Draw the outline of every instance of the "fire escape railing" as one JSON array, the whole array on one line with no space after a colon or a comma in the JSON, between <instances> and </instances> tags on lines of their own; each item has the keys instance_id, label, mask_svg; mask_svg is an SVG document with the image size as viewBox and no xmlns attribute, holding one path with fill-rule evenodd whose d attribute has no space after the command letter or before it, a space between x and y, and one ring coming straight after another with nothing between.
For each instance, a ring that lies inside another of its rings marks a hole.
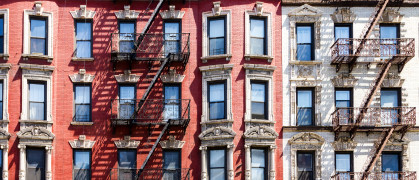
<instances>
[{"instance_id":1,"label":"fire escape railing","mask_svg":"<svg viewBox=\"0 0 419 180\"><path fill-rule=\"evenodd\" d=\"M339 172L332 176L331 179L334 180L361 180L364 176L368 180L376 180L380 179L385 180L416 180L416 172L404 171L406 172L373 172L369 173L361 172Z\"/></svg>"},{"instance_id":2,"label":"fire escape railing","mask_svg":"<svg viewBox=\"0 0 419 180\"><path fill-rule=\"evenodd\" d=\"M141 174L138 178L137 173L139 169L131 169L115 168L111 168L110 171L110 180L131 180L135 179L142 180L159 180L163 179L178 180L190 180L190 169L188 168L162 169L151 168L149 169L144 169L142 174Z\"/></svg>"}]
</instances>

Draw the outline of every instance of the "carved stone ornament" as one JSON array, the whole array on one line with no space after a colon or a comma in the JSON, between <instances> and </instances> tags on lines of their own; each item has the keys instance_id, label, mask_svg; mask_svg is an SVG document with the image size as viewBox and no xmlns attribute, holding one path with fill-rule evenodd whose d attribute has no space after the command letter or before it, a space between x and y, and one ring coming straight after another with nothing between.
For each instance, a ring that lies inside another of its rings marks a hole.
<instances>
[{"instance_id":1,"label":"carved stone ornament","mask_svg":"<svg viewBox=\"0 0 419 180\"><path fill-rule=\"evenodd\" d=\"M261 2L257 1L254 9L255 13L259 16L263 14L263 2Z\"/></svg>"},{"instance_id":2,"label":"carved stone ornament","mask_svg":"<svg viewBox=\"0 0 419 180\"><path fill-rule=\"evenodd\" d=\"M214 16L219 16L221 13L222 9L220 3L221 5L221 1L215 1L217 2L213 2L213 6L212 11Z\"/></svg>"},{"instance_id":3,"label":"carved stone ornament","mask_svg":"<svg viewBox=\"0 0 419 180\"><path fill-rule=\"evenodd\" d=\"M300 133L293 136L288 142L289 144L294 145L305 144L310 145L321 146L324 144L325 140L319 135L314 133L308 132L304 133Z\"/></svg>"},{"instance_id":4,"label":"carved stone ornament","mask_svg":"<svg viewBox=\"0 0 419 180\"><path fill-rule=\"evenodd\" d=\"M131 74L131 71L130 70L126 70L125 69L124 74L114 75L115 78L118 83L137 83L140 77L140 76L135 74Z\"/></svg>"},{"instance_id":5,"label":"carved stone ornament","mask_svg":"<svg viewBox=\"0 0 419 180\"><path fill-rule=\"evenodd\" d=\"M95 75L87 74L86 75L86 71L85 69L81 69L80 68L79 73L71 75L69 75L70 78L73 83L77 83L82 82L90 83L93 82Z\"/></svg>"},{"instance_id":6,"label":"carved stone ornament","mask_svg":"<svg viewBox=\"0 0 419 180\"><path fill-rule=\"evenodd\" d=\"M87 10L87 6L85 5L80 5L80 9L79 10L71 11L70 12L73 18L76 19L93 19L94 16L96 12L91 10Z\"/></svg>"},{"instance_id":7,"label":"carved stone ornament","mask_svg":"<svg viewBox=\"0 0 419 180\"><path fill-rule=\"evenodd\" d=\"M352 23L354 22L356 18L356 14L353 13L350 9L351 8L337 8L335 12L334 13L330 15L334 23Z\"/></svg>"},{"instance_id":8,"label":"carved stone ornament","mask_svg":"<svg viewBox=\"0 0 419 180\"><path fill-rule=\"evenodd\" d=\"M38 1L37 0L34 4L33 10L35 11L35 14L39 16L42 15L43 11L42 3Z\"/></svg>"},{"instance_id":9,"label":"carved stone ornament","mask_svg":"<svg viewBox=\"0 0 419 180\"><path fill-rule=\"evenodd\" d=\"M185 77L185 75L178 74L177 75L176 70L172 69L170 69L168 74L161 75L161 78L160 78L163 83L182 83L182 82Z\"/></svg>"},{"instance_id":10,"label":"carved stone ornament","mask_svg":"<svg viewBox=\"0 0 419 180\"><path fill-rule=\"evenodd\" d=\"M176 140L174 136L169 136L169 139L164 141L161 141L160 144L162 148L163 149L180 149L184 146L185 142L185 141Z\"/></svg>"},{"instance_id":11,"label":"carved stone ornament","mask_svg":"<svg viewBox=\"0 0 419 180\"><path fill-rule=\"evenodd\" d=\"M354 87L358 80L352 75L348 73L342 73L336 76L331 79L332 83L335 87Z\"/></svg>"},{"instance_id":12,"label":"carved stone ornament","mask_svg":"<svg viewBox=\"0 0 419 180\"><path fill-rule=\"evenodd\" d=\"M320 48L320 29L321 23L320 19L323 12L318 9L306 4L303 5L293 10L288 14L289 18L290 26L290 39L292 43L291 45L292 45L291 49L296 49L296 37L296 23L314 23L315 41L315 48L318 49ZM296 52L293 52L293 57L292 61L296 59Z\"/></svg>"},{"instance_id":13,"label":"carved stone ornament","mask_svg":"<svg viewBox=\"0 0 419 180\"><path fill-rule=\"evenodd\" d=\"M124 139L122 140L115 140L114 142L117 148L127 148L136 149L140 143L140 141L133 140L132 141L130 136L124 136Z\"/></svg>"},{"instance_id":14,"label":"carved stone ornament","mask_svg":"<svg viewBox=\"0 0 419 180\"><path fill-rule=\"evenodd\" d=\"M49 140L53 140L55 137L55 135L51 132L45 128L34 127L31 127L20 130L17 134L18 138L21 139L32 139Z\"/></svg>"},{"instance_id":15,"label":"carved stone ornament","mask_svg":"<svg viewBox=\"0 0 419 180\"><path fill-rule=\"evenodd\" d=\"M380 19L380 22L391 22L393 23L402 22L402 18L405 16L401 14L399 14L401 13L397 10L393 8L386 8L382 15Z\"/></svg>"},{"instance_id":16,"label":"carved stone ornament","mask_svg":"<svg viewBox=\"0 0 419 180\"><path fill-rule=\"evenodd\" d=\"M185 13L184 11L176 10L175 9L175 5L170 5L169 8L169 10L165 10L160 12L160 17L161 15L162 19L182 19Z\"/></svg>"},{"instance_id":17,"label":"carved stone ornament","mask_svg":"<svg viewBox=\"0 0 419 180\"><path fill-rule=\"evenodd\" d=\"M119 19L137 19L138 15L139 17L139 12L134 10L130 10L130 5L125 5L124 8L124 10L122 10L115 12L115 16Z\"/></svg>"},{"instance_id":18,"label":"carved stone ornament","mask_svg":"<svg viewBox=\"0 0 419 180\"><path fill-rule=\"evenodd\" d=\"M71 141L69 141L70 146L74 149L75 148L87 149L91 149L94 146L95 142L96 141L86 140L86 136L84 135L80 135L79 138Z\"/></svg>"},{"instance_id":19,"label":"carved stone ornament","mask_svg":"<svg viewBox=\"0 0 419 180\"><path fill-rule=\"evenodd\" d=\"M0 129L0 140L6 140L10 138L10 133L9 133L5 130L1 128Z\"/></svg>"},{"instance_id":20,"label":"carved stone ornament","mask_svg":"<svg viewBox=\"0 0 419 180\"><path fill-rule=\"evenodd\" d=\"M288 15L291 16L321 16L322 12L322 11L307 4L305 4L291 11Z\"/></svg>"},{"instance_id":21,"label":"carved stone ornament","mask_svg":"<svg viewBox=\"0 0 419 180\"><path fill-rule=\"evenodd\" d=\"M332 143L332 147L333 145L335 151L341 151L354 150L356 148L357 144L357 142L351 140L351 138L347 137L342 137L337 140L339 141L335 141Z\"/></svg>"},{"instance_id":22,"label":"carved stone ornament","mask_svg":"<svg viewBox=\"0 0 419 180\"><path fill-rule=\"evenodd\" d=\"M273 129L267 126L258 126L250 128L244 133L244 137L247 139L274 139L278 137L278 133Z\"/></svg>"},{"instance_id":23,"label":"carved stone ornament","mask_svg":"<svg viewBox=\"0 0 419 180\"><path fill-rule=\"evenodd\" d=\"M388 73L388 74L383 81L381 87L389 87L387 88L396 87L402 87L404 83L405 79L401 79L401 77L396 73Z\"/></svg>"},{"instance_id":24,"label":"carved stone ornament","mask_svg":"<svg viewBox=\"0 0 419 180\"><path fill-rule=\"evenodd\" d=\"M232 129L225 127L212 127L214 128L210 128L202 132L199 136L200 139L203 140L210 140L223 139L234 138L236 134Z\"/></svg>"}]
</instances>

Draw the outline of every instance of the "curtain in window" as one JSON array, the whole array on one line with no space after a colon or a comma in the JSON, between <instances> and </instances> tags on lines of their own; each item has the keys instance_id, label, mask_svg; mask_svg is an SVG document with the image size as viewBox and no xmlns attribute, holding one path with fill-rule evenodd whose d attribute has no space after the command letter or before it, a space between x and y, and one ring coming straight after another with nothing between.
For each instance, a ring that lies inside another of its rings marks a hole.
<instances>
[{"instance_id":1,"label":"curtain in window","mask_svg":"<svg viewBox=\"0 0 419 180\"><path fill-rule=\"evenodd\" d=\"M297 117L298 125L312 125L312 118L313 120L312 113L312 91L310 90L298 90L297 93L297 102L298 108Z\"/></svg>"},{"instance_id":2,"label":"curtain in window","mask_svg":"<svg viewBox=\"0 0 419 180\"><path fill-rule=\"evenodd\" d=\"M212 55L225 54L225 19L213 19L209 20L209 55Z\"/></svg>"},{"instance_id":3,"label":"curtain in window","mask_svg":"<svg viewBox=\"0 0 419 180\"><path fill-rule=\"evenodd\" d=\"M75 100L75 113L76 121L81 121L85 122L90 121L90 86L76 86L75 89L76 93L74 94L76 95Z\"/></svg>"},{"instance_id":4,"label":"curtain in window","mask_svg":"<svg viewBox=\"0 0 419 180\"><path fill-rule=\"evenodd\" d=\"M179 86L165 86L164 89L164 97L165 101L164 110L164 118L165 120L174 119L179 119L180 117L180 104L181 102L179 98L180 91Z\"/></svg>"},{"instance_id":5,"label":"curtain in window","mask_svg":"<svg viewBox=\"0 0 419 180\"><path fill-rule=\"evenodd\" d=\"M130 53L132 52L134 48L135 32L135 26L134 22L121 22L119 25L119 31L120 35L119 40L120 40L119 45L119 52L126 53Z\"/></svg>"},{"instance_id":6,"label":"curtain in window","mask_svg":"<svg viewBox=\"0 0 419 180\"><path fill-rule=\"evenodd\" d=\"M31 19L30 26L31 32L31 40L30 44L31 50L31 54L34 53L39 53L43 55L47 54L46 53L46 20L40 19Z\"/></svg>"},{"instance_id":7,"label":"curtain in window","mask_svg":"<svg viewBox=\"0 0 419 180\"><path fill-rule=\"evenodd\" d=\"M312 27L310 26L297 26L297 60L305 61L309 61L313 59L313 57L311 57L312 53L311 54L312 48Z\"/></svg>"},{"instance_id":8,"label":"curtain in window","mask_svg":"<svg viewBox=\"0 0 419 180\"><path fill-rule=\"evenodd\" d=\"M224 84L211 84L209 88L210 97L209 98L210 105L209 110L209 115L210 119L221 119L225 118L225 93L225 88Z\"/></svg>"},{"instance_id":9,"label":"curtain in window","mask_svg":"<svg viewBox=\"0 0 419 180\"><path fill-rule=\"evenodd\" d=\"M45 110L45 85L43 84L38 84L30 83L29 86L29 97L30 101L29 105L30 113L30 119L33 120L45 120L45 114L44 116Z\"/></svg>"},{"instance_id":10,"label":"curtain in window","mask_svg":"<svg viewBox=\"0 0 419 180\"><path fill-rule=\"evenodd\" d=\"M264 55L265 53L265 19L250 19L250 37L251 37L250 42L250 46L251 52L249 53L256 55Z\"/></svg>"},{"instance_id":11,"label":"curtain in window","mask_svg":"<svg viewBox=\"0 0 419 180\"><path fill-rule=\"evenodd\" d=\"M76 28L77 26L76 33L76 38L77 42L76 43L77 57L82 58L88 58L92 57L91 51L92 51L91 47L92 33L92 23L90 22L77 22Z\"/></svg>"}]
</instances>

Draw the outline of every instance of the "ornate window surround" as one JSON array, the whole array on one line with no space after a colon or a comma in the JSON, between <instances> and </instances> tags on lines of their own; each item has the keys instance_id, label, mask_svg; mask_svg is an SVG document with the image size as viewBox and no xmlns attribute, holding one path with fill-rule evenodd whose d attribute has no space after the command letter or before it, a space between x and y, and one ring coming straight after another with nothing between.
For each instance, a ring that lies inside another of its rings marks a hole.
<instances>
[{"instance_id":1,"label":"ornate window surround","mask_svg":"<svg viewBox=\"0 0 419 180\"><path fill-rule=\"evenodd\" d=\"M267 59L269 63L270 62L271 62L273 58L272 47L272 19L271 12L267 12L263 11L263 2L256 2L256 4L253 10L249 10L245 11L245 54L244 56L246 60L249 60L253 58L256 59ZM249 52L251 52L250 47L250 17L262 17L266 19L266 35L267 41L265 45L266 45L267 55L254 55Z\"/></svg>"},{"instance_id":2,"label":"ornate window surround","mask_svg":"<svg viewBox=\"0 0 419 180\"><path fill-rule=\"evenodd\" d=\"M19 160L19 180L26 180L26 148L29 147L41 147L45 148L46 157L45 172L45 179L48 180L52 180L52 152L53 148L52 144L52 140L46 144L38 144L34 143L30 144L19 142L18 148L20 149Z\"/></svg>"},{"instance_id":3,"label":"ornate window surround","mask_svg":"<svg viewBox=\"0 0 419 180\"><path fill-rule=\"evenodd\" d=\"M344 7L342 8L337 8L335 12L334 13L330 15L334 23L353 23L355 20L357 16L353 13L349 7Z\"/></svg>"},{"instance_id":4,"label":"ornate window surround","mask_svg":"<svg viewBox=\"0 0 419 180\"><path fill-rule=\"evenodd\" d=\"M208 170L208 148L213 147L226 147L227 155L227 180L234 180L234 173L233 158L234 148L234 144L230 143L232 144L223 145L211 146L200 146L201 154L201 180L207 180L209 179Z\"/></svg>"},{"instance_id":5,"label":"ornate window surround","mask_svg":"<svg viewBox=\"0 0 419 180\"><path fill-rule=\"evenodd\" d=\"M84 135L80 135L78 139L72 140L69 141L70 146L74 149L92 149L96 141L88 140L86 140L86 136Z\"/></svg>"},{"instance_id":6,"label":"ornate window surround","mask_svg":"<svg viewBox=\"0 0 419 180\"><path fill-rule=\"evenodd\" d=\"M228 61L230 60L232 56L231 51L231 17L232 11L230 10L224 10L220 7L221 1L216 1L218 2L213 2L214 8L213 6L212 11L204 12L202 14L202 55L201 59L204 64L208 61L206 60L215 59L220 59L224 58ZM214 17L218 17L216 16L225 16L226 18L226 29L225 33L226 39L225 43L226 47L225 52L227 54L215 55L209 55L208 36L208 18Z\"/></svg>"},{"instance_id":7,"label":"ornate window surround","mask_svg":"<svg viewBox=\"0 0 419 180\"><path fill-rule=\"evenodd\" d=\"M8 93L9 75L9 71L12 65L8 63L3 63L5 64L0 64L0 81L3 81L3 90L2 88L3 96L3 110L2 108L3 113L3 117L1 117L0 123L2 124L0 127L6 130L8 129L7 124L9 122L8 105L8 97L9 91Z\"/></svg>"},{"instance_id":8,"label":"ornate window surround","mask_svg":"<svg viewBox=\"0 0 419 180\"><path fill-rule=\"evenodd\" d=\"M139 12L134 10L130 10L130 5L124 5L124 10L120 10L115 12L115 17L116 15L117 19L137 19L138 15L139 17Z\"/></svg>"},{"instance_id":9,"label":"ornate window surround","mask_svg":"<svg viewBox=\"0 0 419 180\"><path fill-rule=\"evenodd\" d=\"M321 179L322 157L321 152L322 154L322 147L325 142L324 138L319 135L315 133L308 132L305 132L294 135L288 142L291 147L291 180L297 180L297 151L302 150L311 150L315 151L315 178L313 179Z\"/></svg>"},{"instance_id":10,"label":"ornate window surround","mask_svg":"<svg viewBox=\"0 0 419 180\"><path fill-rule=\"evenodd\" d=\"M403 171L409 171L409 167L410 161L409 163L410 158L408 149L410 141L410 140L405 137L404 136L402 140L401 137L403 137L399 134L393 134L389 139L386 145L383 150L383 151L390 152L400 152L400 156L402 163L402 167L401 167ZM375 171L380 172L382 169L382 162L381 157L379 157L376 164L375 169Z\"/></svg>"},{"instance_id":11,"label":"ornate window surround","mask_svg":"<svg viewBox=\"0 0 419 180\"><path fill-rule=\"evenodd\" d=\"M164 20L169 19L182 19L185 13L185 11L175 10L175 5L170 5L169 8L169 10L166 10L160 11L160 15Z\"/></svg>"},{"instance_id":12,"label":"ornate window surround","mask_svg":"<svg viewBox=\"0 0 419 180\"><path fill-rule=\"evenodd\" d=\"M74 83L84 84L88 85L92 83L95 77L95 75L90 74L86 74L86 70L84 69L79 69L79 72L75 74L71 75L69 75L70 80ZM71 121L70 125L92 125L94 124L93 121L87 122L85 122ZM74 108L73 111L74 112L75 112Z\"/></svg>"},{"instance_id":13,"label":"ornate window surround","mask_svg":"<svg viewBox=\"0 0 419 180\"><path fill-rule=\"evenodd\" d=\"M53 58L53 48L54 50L53 41L54 37L53 33L54 29L53 13L51 12L47 12L43 10L42 3L37 1L36 3L35 1L34 8L31 10L24 10L24 23L23 44L23 55L22 53L23 60L27 60L30 58L45 59L49 62L52 62ZM31 16L46 17L47 19L47 27L46 27L48 32L47 41L47 51L46 55L42 55L32 54L30 52L30 18Z\"/></svg>"},{"instance_id":14,"label":"ornate window surround","mask_svg":"<svg viewBox=\"0 0 419 180\"><path fill-rule=\"evenodd\" d=\"M318 9L306 4L303 5L291 11L288 15L290 26L290 61L298 61L296 57L297 57L297 53L296 52L297 48L296 33L296 24L299 23L314 23L314 37L315 49L319 49L320 47L320 38L321 38L320 34L321 22L320 18L321 18L323 12ZM316 62L314 57L313 61Z\"/></svg>"},{"instance_id":15,"label":"ornate window surround","mask_svg":"<svg viewBox=\"0 0 419 180\"><path fill-rule=\"evenodd\" d=\"M183 147L185 143L185 141L176 140L174 136L169 136L168 140L162 141L159 143L163 150L164 149L180 149L180 151Z\"/></svg>"},{"instance_id":16,"label":"ornate window surround","mask_svg":"<svg viewBox=\"0 0 419 180\"><path fill-rule=\"evenodd\" d=\"M74 11L70 11L70 13L75 20L80 19L86 19L90 20L92 21L88 21L92 23L92 33L93 31L93 19L95 15L96 12L92 10L87 10L87 6L85 5L80 5L80 9ZM94 58L92 53L92 57L87 57L79 58L75 56L74 56L70 59L73 61L94 61ZM74 49L75 51L77 46L76 43L76 38L74 35ZM76 33L76 29L74 32ZM93 37L93 32L92 35ZM92 42L93 44L93 39ZM75 27L75 24L74 25Z\"/></svg>"},{"instance_id":17,"label":"ornate window surround","mask_svg":"<svg viewBox=\"0 0 419 180\"><path fill-rule=\"evenodd\" d=\"M9 56L9 9L0 9L0 15L2 15L4 19L3 28L4 31L3 32L4 37L3 44L3 52L4 53L0 54L0 59L2 56L3 60L8 60Z\"/></svg>"},{"instance_id":18,"label":"ornate window surround","mask_svg":"<svg viewBox=\"0 0 419 180\"><path fill-rule=\"evenodd\" d=\"M140 141L133 140L132 141L130 136L124 136L124 138L119 140L114 140L114 142L115 146L119 149L137 149L137 148L140 143Z\"/></svg>"},{"instance_id":19,"label":"ornate window surround","mask_svg":"<svg viewBox=\"0 0 419 180\"><path fill-rule=\"evenodd\" d=\"M114 77L118 83L137 83L140 77L139 75L133 74L132 74L130 70L124 70L124 74L122 74L114 75Z\"/></svg>"}]
</instances>

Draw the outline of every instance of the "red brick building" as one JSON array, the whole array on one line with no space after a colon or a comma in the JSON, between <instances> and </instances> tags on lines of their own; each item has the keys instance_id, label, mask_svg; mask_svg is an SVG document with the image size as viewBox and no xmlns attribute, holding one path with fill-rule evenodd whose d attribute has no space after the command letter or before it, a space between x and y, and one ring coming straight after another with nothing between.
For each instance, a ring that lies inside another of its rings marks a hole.
<instances>
[{"instance_id":1,"label":"red brick building","mask_svg":"<svg viewBox=\"0 0 419 180\"><path fill-rule=\"evenodd\" d=\"M144 179L251 179L258 176L267 179L282 179L282 128L281 3L277 1L256 2L252 1L106 1L42 1L38 2L3 0L0 4L0 62L2 94L1 102L3 119L0 132L1 159L4 179L132 179L139 176Z\"/></svg>"}]
</instances>

